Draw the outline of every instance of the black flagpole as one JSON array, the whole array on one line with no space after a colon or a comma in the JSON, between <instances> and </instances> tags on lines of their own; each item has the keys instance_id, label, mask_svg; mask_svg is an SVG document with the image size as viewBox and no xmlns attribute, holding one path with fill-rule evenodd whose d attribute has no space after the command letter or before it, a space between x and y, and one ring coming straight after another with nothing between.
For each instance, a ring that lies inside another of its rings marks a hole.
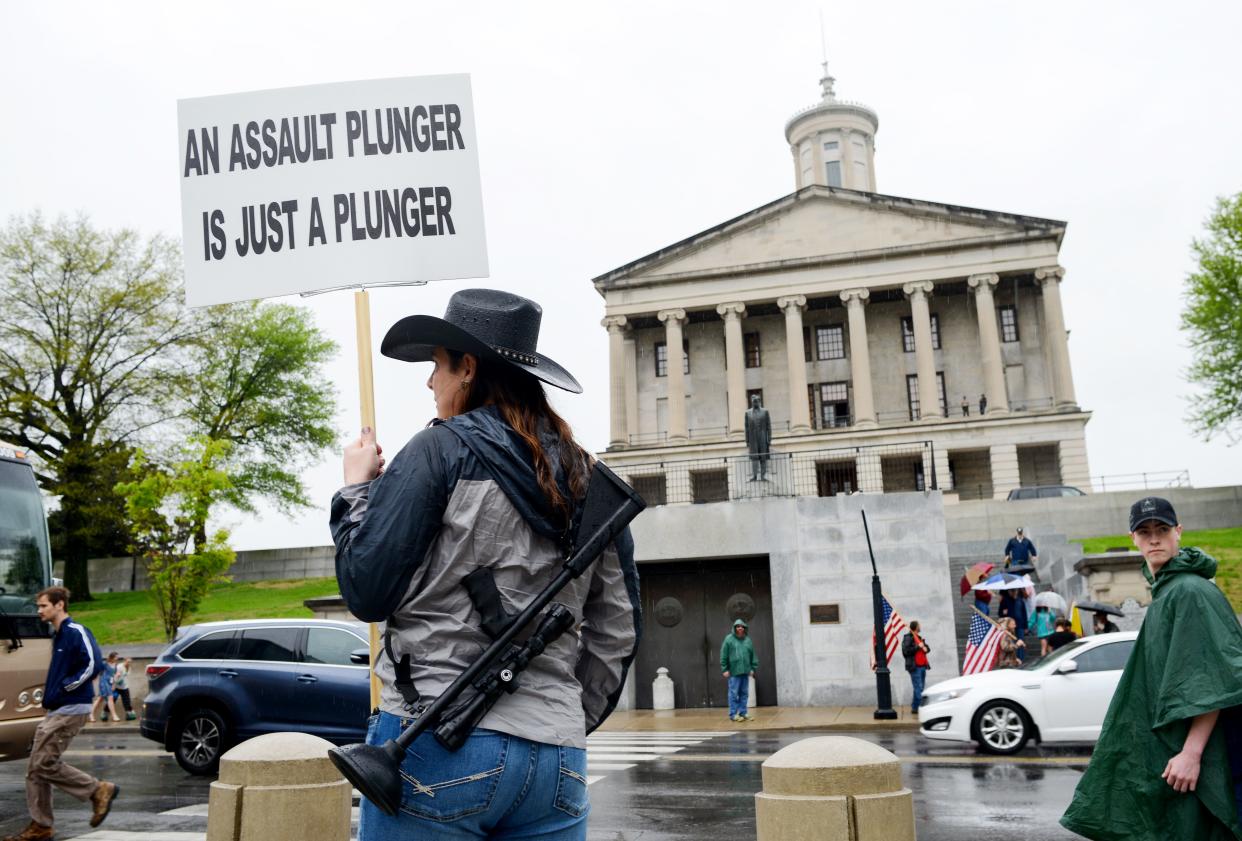
<instances>
[{"instance_id":1,"label":"black flagpole","mask_svg":"<svg viewBox=\"0 0 1242 841\"><path fill-rule=\"evenodd\" d=\"M877 720L892 720L898 717L896 711L892 709L892 698L889 667L888 668L885 626L883 614L881 582L877 570L865 510L861 512L873 572L872 589L875 648L874 656L876 665L875 671L876 681L877 707L872 716Z\"/></svg>"}]
</instances>

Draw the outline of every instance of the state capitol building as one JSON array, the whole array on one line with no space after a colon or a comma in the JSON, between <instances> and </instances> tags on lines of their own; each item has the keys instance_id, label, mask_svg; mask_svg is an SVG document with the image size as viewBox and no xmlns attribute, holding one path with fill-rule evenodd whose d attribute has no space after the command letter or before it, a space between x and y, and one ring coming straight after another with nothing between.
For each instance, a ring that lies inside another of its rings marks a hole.
<instances>
[{"instance_id":1,"label":"state capitol building","mask_svg":"<svg viewBox=\"0 0 1242 841\"><path fill-rule=\"evenodd\" d=\"M699 665L675 662L688 641L698 647L700 608L705 639L717 649L735 610L773 617L767 640L774 683L758 694L780 692L782 704L816 703L816 681L826 680L824 702L846 703L839 662L818 676L813 658L792 664L793 649L774 657L771 635L828 640L817 627L836 625L840 640L808 644L844 653L871 624L869 602L850 611L849 574L818 574L822 558L852 541L855 514L846 517L843 500L864 500L880 542L908 540L909 526L887 534L883 524L890 494L935 493L934 506L1005 497L1018 486L1066 484L1090 490L1084 428L1091 415L1077 405L1060 287L1067 274L1058 259L1066 222L878 193L875 150L878 114L864 105L839 99L825 70L821 101L792 115L784 128L793 166L794 192L593 278L603 302L610 352L610 444L599 457L631 482L652 506L635 527L653 638L637 668L637 703L642 707L656 664L684 674ZM754 480L743 423L755 395L769 413L773 437L764 480ZM947 557L930 561L921 591L942 593ZM687 688L684 706L714 705L722 687ZM847 670L864 689L870 677L852 662ZM807 596L806 579L823 586L819 595ZM661 655L659 637L666 629L670 648ZM753 522L746 532L729 533L742 521Z\"/></svg>"}]
</instances>

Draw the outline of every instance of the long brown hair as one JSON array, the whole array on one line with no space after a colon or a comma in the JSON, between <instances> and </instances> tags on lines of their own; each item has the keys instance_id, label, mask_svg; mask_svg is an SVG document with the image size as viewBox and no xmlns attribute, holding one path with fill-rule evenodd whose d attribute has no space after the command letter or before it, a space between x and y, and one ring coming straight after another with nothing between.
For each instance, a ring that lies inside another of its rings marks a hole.
<instances>
[{"instance_id":1,"label":"long brown hair","mask_svg":"<svg viewBox=\"0 0 1242 841\"><path fill-rule=\"evenodd\" d=\"M476 370L467 395L465 412L490 404L495 405L505 421L527 445L531 452L538 485L553 511L569 527L575 501L580 501L585 496L591 460L589 454L575 442L570 425L549 405L542 384L533 377L519 372L509 366L476 357ZM565 474L571 499L567 499L558 484L552 464L539 439L540 424L544 422L557 439L557 459ZM453 372L458 369L464 353L448 349L449 364Z\"/></svg>"}]
</instances>

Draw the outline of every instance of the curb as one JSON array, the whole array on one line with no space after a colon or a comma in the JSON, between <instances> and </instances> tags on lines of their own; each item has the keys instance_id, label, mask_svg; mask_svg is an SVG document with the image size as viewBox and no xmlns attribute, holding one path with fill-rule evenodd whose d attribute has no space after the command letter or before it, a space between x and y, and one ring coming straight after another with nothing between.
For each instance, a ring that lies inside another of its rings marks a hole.
<instances>
[{"instance_id":1,"label":"curb","mask_svg":"<svg viewBox=\"0 0 1242 841\"><path fill-rule=\"evenodd\" d=\"M141 734L140 726L136 723L127 722L123 725L115 725L105 722L97 722L93 723L89 723L82 728L81 733L101 733L103 732L121 734Z\"/></svg>"}]
</instances>

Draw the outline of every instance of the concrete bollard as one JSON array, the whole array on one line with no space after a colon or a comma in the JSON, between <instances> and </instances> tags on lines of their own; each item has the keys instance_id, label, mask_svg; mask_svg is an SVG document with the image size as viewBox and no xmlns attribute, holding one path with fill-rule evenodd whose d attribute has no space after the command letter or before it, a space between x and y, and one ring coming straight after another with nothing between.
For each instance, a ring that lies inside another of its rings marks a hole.
<instances>
[{"instance_id":1,"label":"concrete bollard","mask_svg":"<svg viewBox=\"0 0 1242 841\"><path fill-rule=\"evenodd\" d=\"M333 745L322 738L300 733L276 733L253 738L231 749L221 758L219 779L210 786L206 841L304 841L310 839L329 841L346 841L350 838L352 787L335 768L326 754Z\"/></svg>"},{"instance_id":2,"label":"concrete bollard","mask_svg":"<svg viewBox=\"0 0 1242 841\"><path fill-rule=\"evenodd\" d=\"M902 786L900 764L894 754L870 742L852 737L829 736L803 739L773 754L762 765L763 791L756 795L757 841L915 841L912 792Z\"/></svg>"},{"instance_id":3,"label":"concrete bollard","mask_svg":"<svg viewBox=\"0 0 1242 841\"><path fill-rule=\"evenodd\" d=\"M668 676L668 669L660 666L657 670L657 675L652 684L653 698L652 710L670 710L675 708L674 683Z\"/></svg>"}]
</instances>

